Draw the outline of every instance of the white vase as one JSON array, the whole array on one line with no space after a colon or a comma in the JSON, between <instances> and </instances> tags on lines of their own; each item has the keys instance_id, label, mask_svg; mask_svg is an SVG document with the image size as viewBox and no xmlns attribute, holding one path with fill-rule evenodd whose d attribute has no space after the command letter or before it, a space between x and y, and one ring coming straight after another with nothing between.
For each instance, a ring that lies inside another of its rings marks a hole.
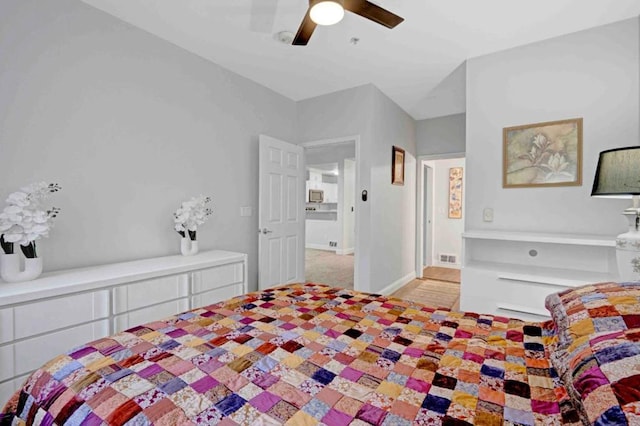
<instances>
[{"instance_id":1,"label":"white vase","mask_svg":"<svg viewBox=\"0 0 640 426\"><path fill-rule=\"evenodd\" d=\"M191 240L190 238L186 237L181 239L181 251L182 255L187 256L193 255L197 253L198 253L198 241L196 240Z\"/></svg>"},{"instance_id":2,"label":"white vase","mask_svg":"<svg viewBox=\"0 0 640 426\"><path fill-rule=\"evenodd\" d=\"M617 236L616 241L616 257L619 275L622 282L635 281L640 281L640 232L637 225L637 215L634 211L633 215L625 213L629 222L629 231Z\"/></svg>"},{"instance_id":3,"label":"white vase","mask_svg":"<svg viewBox=\"0 0 640 426\"><path fill-rule=\"evenodd\" d=\"M0 275L5 282L18 282L27 281L35 279L41 275L43 268L42 258L25 258L25 269L22 271L20 267L20 255L15 253L13 254L4 254L0 255Z\"/></svg>"}]
</instances>

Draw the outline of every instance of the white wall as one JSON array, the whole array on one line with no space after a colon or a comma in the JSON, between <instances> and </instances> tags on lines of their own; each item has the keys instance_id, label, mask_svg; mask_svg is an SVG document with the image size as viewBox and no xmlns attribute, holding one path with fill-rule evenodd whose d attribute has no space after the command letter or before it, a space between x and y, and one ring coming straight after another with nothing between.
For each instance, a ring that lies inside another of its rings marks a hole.
<instances>
[{"instance_id":1,"label":"white wall","mask_svg":"<svg viewBox=\"0 0 640 426\"><path fill-rule=\"evenodd\" d=\"M625 230L626 221L620 213L630 203L620 200L590 198L590 193L599 152L606 149L639 144L639 24L638 18L616 23L469 60L467 66L467 126L466 229L491 229L615 235ZM502 189L502 127L570 118L584 117L583 185L578 187ZM482 222L482 211L486 206L494 209L494 223Z\"/></svg>"},{"instance_id":2,"label":"white wall","mask_svg":"<svg viewBox=\"0 0 640 426\"><path fill-rule=\"evenodd\" d=\"M466 140L466 113L458 114L422 120L416 122L417 141L417 149L418 155L427 155L457 153L464 153Z\"/></svg>"},{"instance_id":3,"label":"white wall","mask_svg":"<svg viewBox=\"0 0 640 426\"><path fill-rule=\"evenodd\" d=\"M412 273L415 268L415 159L416 145L414 120L371 84L305 100L298 103L298 133L300 142L359 135L361 145L359 155L360 187L356 189L356 208L359 212L356 228L361 243L356 248L356 260L364 258L364 262L356 262L356 277L363 285L362 290L378 291ZM393 144L406 149L405 186L391 186L391 153ZM361 190L367 190L369 195L367 203L361 200Z\"/></svg>"},{"instance_id":4,"label":"white wall","mask_svg":"<svg viewBox=\"0 0 640 426\"><path fill-rule=\"evenodd\" d=\"M465 158L460 158L425 161L424 163L433 170L432 187L427 189L425 200L428 196L432 206L432 254L431 265L445 267L460 267L462 241L461 236L464 231L464 219L466 215L466 202L465 198L466 188L464 181L462 191L463 198L462 209L462 219L453 219L448 217L449 189L449 169L455 167L465 167ZM455 254L458 262L454 264L440 262L439 254ZM462 170L464 179L466 170Z\"/></svg>"},{"instance_id":5,"label":"white wall","mask_svg":"<svg viewBox=\"0 0 640 426\"><path fill-rule=\"evenodd\" d=\"M337 145L323 145L315 147L309 147L305 148L305 157L307 165L322 165L332 163L340 163L346 158L355 158L355 142L348 143Z\"/></svg>"},{"instance_id":6,"label":"white wall","mask_svg":"<svg viewBox=\"0 0 640 426\"><path fill-rule=\"evenodd\" d=\"M76 0L41 1L35 0L3 0L0 4L0 50L3 64L0 68L0 199L26 183L39 180L59 182L63 188L51 203L63 209L49 239L38 244L47 271L179 253L179 236L172 230L172 214L181 201L199 193L212 196L214 215L198 232L201 249L221 248L249 253L249 287L257 288L257 242L258 156L257 137L261 132L286 140L295 140L296 104L282 96ZM239 217L240 206L254 206L254 217Z\"/></svg>"},{"instance_id":7,"label":"white wall","mask_svg":"<svg viewBox=\"0 0 640 426\"><path fill-rule=\"evenodd\" d=\"M371 178L371 277L371 291L378 291L391 284L406 280L415 277L416 193L416 138L415 121L380 91L376 89L374 100L374 145L371 150L372 157ZM391 161L393 144L405 149L405 184L401 186L391 185Z\"/></svg>"}]
</instances>

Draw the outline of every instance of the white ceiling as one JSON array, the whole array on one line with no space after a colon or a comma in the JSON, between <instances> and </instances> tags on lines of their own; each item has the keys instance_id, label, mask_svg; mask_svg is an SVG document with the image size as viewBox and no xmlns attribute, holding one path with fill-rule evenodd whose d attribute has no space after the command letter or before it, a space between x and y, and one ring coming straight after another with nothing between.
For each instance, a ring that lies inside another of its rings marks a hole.
<instances>
[{"instance_id":1,"label":"white ceiling","mask_svg":"<svg viewBox=\"0 0 640 426\"><path fill-rule=\"evenodd\" d=\"M318 27L307 47L285 45L275 41L274 33L285 30L295 33L308 5L308 0L278 0L274 16L269 11L269 0L82 0L87 3L263 85L295 101L369 83L373 83L416 119L426 118L464 112L464 67L459 66L469 58L640 15L640 0L379 0L373 1L406 19L392 31L348 12L339 24L329 27ZM274 21L270 32L256 32L256 22L264 29L270 27L270 17ZM352 36L361 39L357 45L349 43ZM252 22L252 5L262 13L254 13Z\"/></svg>"}]
</instances>

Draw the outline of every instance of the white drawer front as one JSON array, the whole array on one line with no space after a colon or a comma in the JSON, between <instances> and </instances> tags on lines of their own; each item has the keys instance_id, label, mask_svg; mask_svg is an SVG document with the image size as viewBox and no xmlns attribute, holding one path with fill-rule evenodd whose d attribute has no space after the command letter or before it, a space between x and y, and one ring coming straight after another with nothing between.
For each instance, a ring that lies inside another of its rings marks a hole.
<instances>
[{"instance_id":1,"label":"white drawer front","mask_svg":"<svg viewBox=\"0 0 640 426\"><path fill-rule=\"evenodd\" d=\"M497 279L498 299L501 301L529 307L539 311L546 312L545 304L545 300L548 295L566 289L566 287L563 287L530 281L531 282L508 279L498 278Z\"/></svg>"},{"instance_id":2,"label":"white drawer front","mask_svg":"<svg viewBox=\"0 0 640 426\"><path fill-rule=\"evenodd\" d=\"M23 338L50 331L107 317L108 313L108 290L103 290L97 292L81 294L43 301L14 307L15 339Z\"/></svg>"},{"instance_id":3,"label":"white drawer front","mask_svg":"<svg viewBox=\"0 0 640 426\"><path fill-rule=\"evenodd\" d=\"M0 384L0 406L4 406L4 405L12 396L24 383L28 375L23 376L19 377Z\"/></svg>"},{"instance_id":4,"label":"white drawer front","mask_svg":"<svg viewBox=\"0 0 640 426\"><path fill-rule=\"evenodd\" d=\"M228 286L192 296L191 301L192 309L209 305L232 298L239 295L243 294L243 288L242 283L239 283Z\"/></svg>"},{"instance_id":5,"label":"white drawer front","mask_svg":"<svg viewBox=\"0 0 640 426\"><path fill-rule=\"evenodd\" d=\"M536 282L534 280L526 281L515 279L500 278L501 274L496 271L488 271L469 268L463 268L462 273L461 296L461 310L482 313L487 313L533 321L542 321L550 317L544 306L546 296L557 291L561 291L563 287Z\"/></svg>"},{"instance_id":6,"label":"white drawer front","mask_svg":"<svg viewBox=\"0 0 640 426\"><path fill-rule=\"evenodd\" d=\"M243 280L243 266L240 262L235 264L225 265L203 270L193 272L193 276L192 293L200 293L237 283L241 283Z\"/></svg>"},{"instance_id":7,"label":"white drawer front","mask_svg":"<svg viewBox=\"0 0 640 426\"><path fill-rule=\"evenodd\" d=\"M143 281L119 287L114 289L114 304L113 309L115 314L137 309L153 304L160 303L187 296L188 294L188 274L180 274L151 280Z\"/></svg>"},{"instance_id":8,"label":"white drawer front","mask_svg":"<svg viewBox=\"0 0 640 426\"><path fill-rule=\"evenodd\" d=\"M0 343L3 343L11 341L14 339L14 327L13 308L8 308L4 309L0 309Z\"/></svg>"},{"instance_id":9,"label":"white drawer front","mask_svg":"<svg viewBox=\"0 0 640 426\"><path fill-rule=\"evenodd\" d=\"M13 345L8 345L6 346L0 347L0 381L5 380L14 376L14 360ZM0 405L2 405L1 401Z\"/></svg>"},{"instance_id":10,"label":"white drawer front","mask_svg":"<svg viewBox=\"0 0 640 426\"><path fill-rule=\"evenodd\" d=\"M66 352L77 346L108 335L108 321L107 319L95 322L33 338L18 342L13 345L15 353L15 375L19 375L27 373L42 366L46 362L54 357Z\"/></svg>"},{"instance_id":11,"label":"white drawer front","mask_svg":"<svg viewBox=\"0 0 640 426\"><path fill-rule=\"evenodd\" d=\"M114 317L114 331L119 332L135 326L154 321L163 319L164 318L188 310L188 298L184 298L142 309L130 312Z\"/></svg>"}]
</instances>

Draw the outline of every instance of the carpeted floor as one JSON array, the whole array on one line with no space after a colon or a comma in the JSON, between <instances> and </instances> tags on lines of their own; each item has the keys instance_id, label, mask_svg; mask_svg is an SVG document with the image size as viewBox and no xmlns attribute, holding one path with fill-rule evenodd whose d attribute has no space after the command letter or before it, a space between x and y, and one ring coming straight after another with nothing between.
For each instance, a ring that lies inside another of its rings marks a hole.
<instances>
[{"instance_id":1,"label":"carpeted floor","mask_svg":"<svg viewBox=\"0 0 640 426\"><path fill-rule=\"evenodd\" d=\"M320 283L343 288L353 289L354 285L354 255L338 255L331 251L311 249L305 249L305 277L307 282Z\"/></svg>"}]
</instances>

